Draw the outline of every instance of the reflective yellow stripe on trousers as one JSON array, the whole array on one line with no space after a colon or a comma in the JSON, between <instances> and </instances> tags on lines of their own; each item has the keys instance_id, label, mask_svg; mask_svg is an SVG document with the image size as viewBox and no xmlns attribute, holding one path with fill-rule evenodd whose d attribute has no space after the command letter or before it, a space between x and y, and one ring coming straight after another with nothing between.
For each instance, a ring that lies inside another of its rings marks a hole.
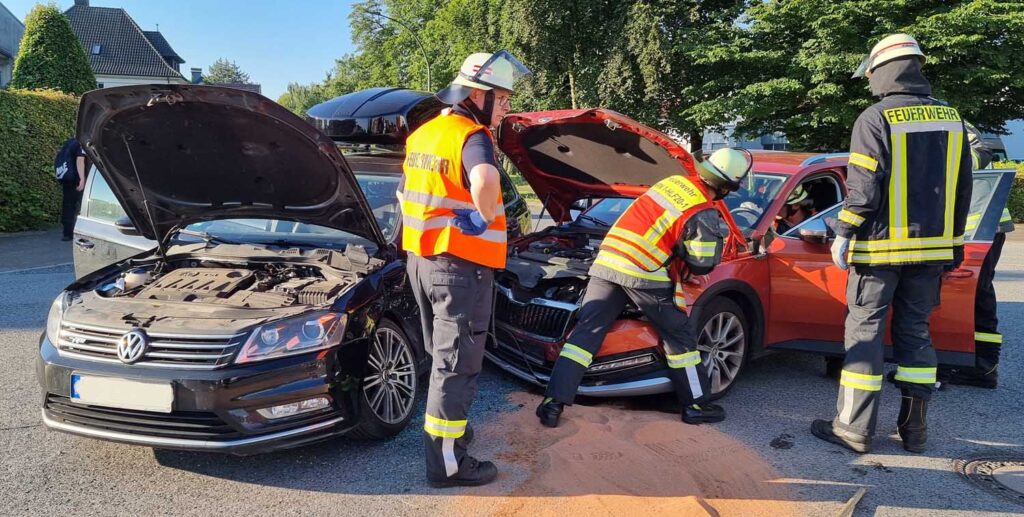
<instances>
[{"instance_id":1,"label":"reflective yellow stripe on trousers","mask_svg":"<svg viewBox=\"0 0 1024 517\"><path fill-rule=\"evenodd\" d=\"M937 375L937 368L933 367L910 367L898 366L894 380L905 382L919 384L935 384Z\"/></svg>"},{"instance_id":2,"label":"reflective yellow stripe on trousers","mask_svg":"<svg viewBox=\"0 0 1024 517\"><path fill-rule=\"evenodd\" d=\"M879 391L882 389L883 375L875 375L863 374L842 370L840 381L841 385L857 389L868 391Z\"/></svg>"}]
</instances>

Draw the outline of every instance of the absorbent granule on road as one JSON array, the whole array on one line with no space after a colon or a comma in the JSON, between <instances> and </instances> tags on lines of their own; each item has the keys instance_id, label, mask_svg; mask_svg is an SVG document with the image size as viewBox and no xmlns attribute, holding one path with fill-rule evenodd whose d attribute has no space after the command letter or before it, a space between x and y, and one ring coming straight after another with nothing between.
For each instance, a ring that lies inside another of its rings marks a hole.
<instances>
[{"instance_id":1,"label":"absorbent granule on road","mask_svg":"<svg viewBox=\"0 0 1024 517\"><path fill-rule=\"evenodd\" d=\"M794 496L782 485L772 481L782 477L756 452L709 425L692 426L682 423L676 415L656 412L617 409L605 405L593 407L578 405L567 408L558 429L542 428L531 410L540 398L524 393L513 393L509 401L525 406L521 411L504 414L487 424L487 437L506 442L497 459L500 470L526 469L525 480L513 487L501 483L492 488L480 487L453 499L452 513L480 515L629 515L800 515Z\"/></svg>"}]
</instances>

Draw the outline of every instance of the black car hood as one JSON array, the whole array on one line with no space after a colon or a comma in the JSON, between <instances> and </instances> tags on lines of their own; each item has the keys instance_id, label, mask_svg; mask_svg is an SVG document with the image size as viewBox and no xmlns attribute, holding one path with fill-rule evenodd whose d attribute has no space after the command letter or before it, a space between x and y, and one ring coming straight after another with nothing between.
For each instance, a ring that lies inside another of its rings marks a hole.
<instances>
[{"instance_id":1,"label":"black car hood","mask_svg":"<svg viewBox=\"0 0 1024 517\"><path fill-rule=\"evenodd\" d=\"M172 230L194 222L230 218L275 218L320 225L350 232L382 244L383 238L355 176L332 141L295 114L259 94L236 89L194 85L140 85L93 90L81 98L77 127L78 139L105 179L142 236L163 242Z\"/></svg>"}]
</instances>

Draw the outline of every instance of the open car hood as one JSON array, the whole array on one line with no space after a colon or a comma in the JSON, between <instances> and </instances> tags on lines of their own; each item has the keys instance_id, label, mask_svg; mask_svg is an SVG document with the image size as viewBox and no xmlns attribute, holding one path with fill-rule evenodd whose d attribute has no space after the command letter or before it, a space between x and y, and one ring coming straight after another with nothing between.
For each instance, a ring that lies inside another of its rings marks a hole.
<instances>
[{"instance_id":1,"label":"open car hood","mask_svg":"<svg viewBox=\"0 0 1024 517\"><path fill-rule=\"evenodd\" d=\"M500 148L518 168L555 220L564 221L569 219L569 208L574 201L590 197L639 197L651 186L668 176L680 174L694 177L695 171L692 156L668 136L616 112L600 108L587 110L565 110L509 114L502 120L498 138Z\"/></svg>"},{"instance_id":2,"label":"open car hood","mask_svg":"<svg viewBox=\"0 0 1024 517\"><path fill-rule=\"evenodd\" d=\"M81 99L77 127L78 138L90 158L94 161L139 232L145 237L164 242L171 230L194 222L230 218L274 218L321 225L350 232L382 244L383 238L357 180L332 140L296 115L259 94L236 89L194 85L137 85L96 90L86 93Z\"/></svg>"}]
</instances>

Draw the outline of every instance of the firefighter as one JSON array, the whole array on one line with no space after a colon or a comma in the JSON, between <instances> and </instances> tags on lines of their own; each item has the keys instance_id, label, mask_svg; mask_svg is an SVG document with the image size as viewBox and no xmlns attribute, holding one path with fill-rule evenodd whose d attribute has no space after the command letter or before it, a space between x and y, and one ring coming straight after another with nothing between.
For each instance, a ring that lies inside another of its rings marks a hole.
<instances>
[{"instance_id":1,"label":"firefighter","mask_svg":"<svg viewBox=\"0 0 1024 517\"><path fill-rule=\"evenodd\" d=\"M997 301L993 283L995 271L1006 238L1005 233L1015 230L1010 212L1004 206L992 244L983 262L978 279L974 309L975 319L975 366L964 368L939 368L939 380L945 383L974 386L991 389L996 389L998 377L997 372L1003 335L998 332ZM983 169L988 167L992 160L992 153L983 142L977 129L966 123L970 141L974 169ZM966 228L967 233L975 230L982 216L982 207L972 207L971 213L968 217ZM984 202L988 197L978 196L979 203Z\"/></svg>"},{"instance_id":2,"label":"firefighter","mask_svg":"<svg viewBox=\"0 0 1024 517\"><path fill-rule=\"evenodd\" d=\"M554 367L544 398L535 412L543 425L555 428L566 404L571 405L583 375L601 346L607 332L628 301L632 301L653 325L662 339L673 388L682 404L682 421L692 424L722 421L725 415L721 407L705 402L710 396L708 377L697 347L697 338L688 318L682 284L688 274L707 274L720 261L728 227L713 202L738 189L751 168L752 160L749 152L733 149L721 149L705 159L699 157L695 166L700 182L683 175L674 175L660 181L630 205L611 228L602 243L589 273L590 278L581 306L576 327L563 347Z\"/></svg>"},{"instance_id":3,"label":"firefighter","mask_svg":"<svg viewBox=\"0 0 1024 517\"><path fill-rule=\"evenodd\" d=\"M806 219L814 215L813 205L813 201L809 199L809 195L806 189L802 185L798 185L789 195L780 214L776 216L776 232L780 234L784 233L793 227L799 224Z\"/></svg>"},{"instance_id":4,"label":"firefighter","mask_svg":"<svg viewBox=\"0 0 1024 517\"><path fill-rule=\"evenodd\" d=\"M436 94L438 99L451 106L413 132L407 139L403 181L399 188L403 218L402 247L408 254L408 275L421 315L425 348L432 357L424 427L427 481L434 487L483 485L496 479L497 469L493 462L476 460L466 452L473 433L466 418L477 390L477 378L481 368L486 336L491 318L494 269L504 268L506 257L506 223L491 130L507 112L514 82L530 71L505 50L493 54L477 53L469 56L450 85Z\"/></svg>"},{"instance_id":5,"label":"firefighter","mask_svg":"<svg viewBox=\"0 0 1024 517\"><path fill-rule=\"evenodd\" d=\"M848 311L845 326L846 355L841 373L836 417L832 421L814 420L811 430L815 436L861 453L869 451L876 425L883 374L883 335L890 306L893 310L891 331L897 370L894 379L903 396L897 426L905 450L922 453L927 439L926 410L936 381L937 362L928 327L929 314L938 301L943 268L959 266L963 259L964 230L971 198L972 179L971 158L965 126L957 110L930 97L931 88L921 70L925 57L916 41L909 35L897 34L882 39L865 59L853 77L868 76L871 92L882 99L860 115L853 128L848 169L848 195L835 223L836 239L832 246L832 261L843 270L851 267L847 288Z\"/></svg>"}]
</instances>

